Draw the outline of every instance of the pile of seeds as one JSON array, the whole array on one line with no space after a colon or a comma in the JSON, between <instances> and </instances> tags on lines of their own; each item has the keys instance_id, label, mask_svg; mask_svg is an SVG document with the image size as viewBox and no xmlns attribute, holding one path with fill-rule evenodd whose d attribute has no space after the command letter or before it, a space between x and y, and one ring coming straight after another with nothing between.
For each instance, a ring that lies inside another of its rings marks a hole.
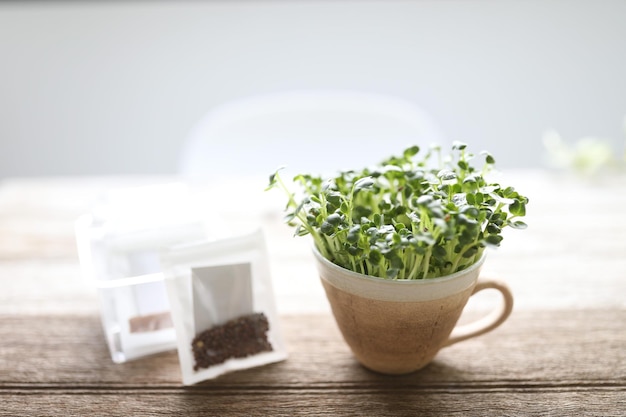
<instances>
[{"instance_id":1,"label":"pile of seeds","mask_svg":"<svg viewBox=\"0 0 626 417\"><path fill-rule=\"evenodd\" d=\"M268 318L262 313L254 313L231 320L222 325L213 327L202 332L193 339L192 346L195 362L194 371L222 363L231 358L243 358L263 352L272 351L272 347L267 338L267 332L269 328Z\"/></svg>"}]
</instances>

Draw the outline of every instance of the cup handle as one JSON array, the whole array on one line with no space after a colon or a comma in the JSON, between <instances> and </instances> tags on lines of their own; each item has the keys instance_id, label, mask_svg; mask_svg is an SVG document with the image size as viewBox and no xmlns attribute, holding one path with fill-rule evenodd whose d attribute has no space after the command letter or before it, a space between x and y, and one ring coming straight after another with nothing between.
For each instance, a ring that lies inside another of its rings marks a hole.
<instances>
[{"instance_id":1,"label":"cup handle","mask_svg":"<svg viewBox=\"0 0 626 417\"><path fill-rule=\"evenodd\" d=\"M514 302L512 294L509 288L504 283L492 280L479 280L473 290L472 295L486 289L496 289L502 294L503 300L499 307L494 310L486 316L474 322L455 327L452 333L444 345L444 347L484 334L494 329L500 325L508 318L512 311Z\"/></svg>"}]
</instances>

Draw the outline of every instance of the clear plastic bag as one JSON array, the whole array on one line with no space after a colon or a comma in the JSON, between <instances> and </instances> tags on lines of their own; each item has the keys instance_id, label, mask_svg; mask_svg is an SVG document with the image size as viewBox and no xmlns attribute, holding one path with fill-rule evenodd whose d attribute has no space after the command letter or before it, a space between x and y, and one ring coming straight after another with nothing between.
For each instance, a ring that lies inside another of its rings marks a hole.
<instances>
[{"instance_id":1,"label":"clear plastic bag","mask_svg":"<svg viewBox=\"0 0 626 417\"><path fill-rule=\"evenodd\" d=\"M287 356L275 304L264 237L260 230L251 234L197 244L174 247L164 252L161 257L174 325L176 329L181 370L184 384L189 385L233 371L245 369L285 360Z\"/></svg>"},{"instance_id":2,"label":"clear plastic bag","mask_svg":"<svg viewBox=\"0 0 626 417\"><path fill-rule=\"evenodd\" d=\"M90 280L97 289L100 300L102 323L113 361L119 363L176 348L176 335L171 318L169 302L161 269L160 252L171 245L201 241L226 235L214 218L210 224L205 212L201 212L194 202L187 186L179 183L170 183L110 190L94 208L92 212L79 218L76 223L76 234L79 257L84 278Z\"/></svg>"}]
</instances>

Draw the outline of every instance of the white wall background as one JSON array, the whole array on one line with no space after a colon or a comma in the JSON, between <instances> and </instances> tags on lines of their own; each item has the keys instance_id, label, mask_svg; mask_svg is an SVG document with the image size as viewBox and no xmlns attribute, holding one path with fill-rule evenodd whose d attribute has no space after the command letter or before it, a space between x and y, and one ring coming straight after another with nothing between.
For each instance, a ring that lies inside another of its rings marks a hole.
<instances>
[{"instance_id":1,"label":"white wall background","mask_svg":"<svg viewBox=\"0 0 626 417\"><path fill-rule=\"evenodd\" d=\"M497 157L500 167L541 166L541 134L552 126L572 141L587 134L611 138L616 149L623 147L622 121L626 111L626 1L520 0L309 1L232 1L40 2L0 2L0 177L47 175L175 173L185 134L206 111L227 100L252 94L308 88L342 88L393 94L420 104L435 117L448 137L469 142L473 148L487 148Z\"/></svg>"}]
</instances>

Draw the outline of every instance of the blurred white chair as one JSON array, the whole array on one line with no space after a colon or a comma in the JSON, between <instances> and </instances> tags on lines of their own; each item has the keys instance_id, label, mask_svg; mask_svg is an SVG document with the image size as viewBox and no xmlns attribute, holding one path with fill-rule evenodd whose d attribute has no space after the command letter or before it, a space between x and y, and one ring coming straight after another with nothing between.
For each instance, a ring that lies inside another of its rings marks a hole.
<instances>
[{"instance_id":1,"label":"blurred white chair","mask_svg":"<svg viewBox=\"0 0 626 417\"><path fill-rule=\"evenodd\" d=\"M208 180L229 177L246 177L270 174L281 166L287 167L287 173L332 174L341 169L358 168L376 163L388 156L401 153L408 145L427 146L434 142L444 144L440 130L428 114L415 104L400 98L360 92L340 91L296 91L256 96L237 100L215 107L192 130L184 145L180 160L180 173L186 178Z\"/></svg>"}]
</instances>

